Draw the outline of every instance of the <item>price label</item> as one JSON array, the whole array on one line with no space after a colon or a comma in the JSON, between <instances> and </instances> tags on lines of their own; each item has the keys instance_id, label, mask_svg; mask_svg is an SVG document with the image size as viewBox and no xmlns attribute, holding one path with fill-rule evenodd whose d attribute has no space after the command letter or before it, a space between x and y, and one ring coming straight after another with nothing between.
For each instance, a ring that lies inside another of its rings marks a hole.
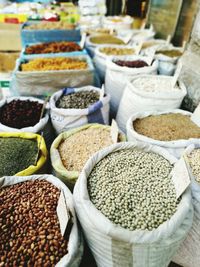
<instances>
[{"instance_id":1,"label":"price label","mask_svg":"<svg viewBox=\"0 0 200 267\"><path fill-rule=\"evenodd\" d=\"M114 143L117 143L118 141L119 129L117 124L115 120L113 118L111 126L111 136Z\"/></svg>"},{"instance_id":2,"label":"price label","mask_svg":"<svg viewBox=\"0 0 200 267\"><path fill-rule=\"evenodd\" d=\"M70 219L70 215L66 205L65 197L63 193L63 191L61 191L60 196L58 201L57 210L56 208L58 218L59 220L61 233L63 237L67 228L68 223Z\"/></svg>"},{"instance_id":3,"label":"price label","mask_svg":"<svg viewBox=\"0 0 200 267\"><path fill-rule=\"evenodd\" d=\"M200 127L200 102L194 111L190 118L191 118L191 119L196 125Z\"/></svg>"},{"instance_id":4,"label":"price label","mask_svg":"<svg viewBox=\"0 0 200 267\"><path fill-rule=\"evenodd\" d=\"M176 195L177 199L181 196L190 184L191 182L187 167L185 161L183 157L175 164L175 165L172 171L172 180L174 184L176 192Z\"/></svg>"}]
</instances>

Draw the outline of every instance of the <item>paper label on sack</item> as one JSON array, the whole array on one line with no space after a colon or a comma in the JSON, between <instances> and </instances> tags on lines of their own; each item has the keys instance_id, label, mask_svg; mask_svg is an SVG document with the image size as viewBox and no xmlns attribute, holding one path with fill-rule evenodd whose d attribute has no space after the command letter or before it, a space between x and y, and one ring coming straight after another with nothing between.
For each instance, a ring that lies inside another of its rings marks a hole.
<instances>
[{"instance_id":1,"label":"paper label on sack","mask_svg":"<svg viewBox=\"0 0 200 267\"><path fill-rule=\"evenodd\" d=\"M87 34L84 32L82 35L82 37L80 42L80 46L83 50L84 46L86 40Z\"/></svg>"},{"instance_id":2,"label":"paper label on sack","mask_svg":"<svg viewBox=\"0 0 200 267\"><path fill-rule=\"evenodd\" d=\"M111 126L111 137L113 142L116 143L117 143L118 140L119 130L118 126L115 120L113 118Z\"/></svg>"},{"instance_id":3,"label":"paper label on sack","mask_svg":"<svg viewBox=\"0 0 200 267\"><path fill-rule=\"evenodd\" d=\"M190 184L191 182L187 167L185 161L183 157L175 164L175 165L172 171L172 180L174 184L176 192L176 198L178 199L180 197Z\"/></svg>"},{"instance_id":4,"label":"paper label on sack","mask_svg":"<svg viewBox=\"0 0 200 267\"><path fill-rule=\"evenodd\" d=\"M100 100L103 99L105 91L105 88L103 83L101 90L100 91Z\"/></svg>"},{"instance_id":5,"label":"paper label on sack","mask_svg":"<svg viewBox=\"0 0 200 267\"><path fill-rule=\"evenodd\" d=\"M64 236L68 223L70 219L70 215L67 208L64 193L63 195L63 191L61 191L60 196L58 202L57 209L56 209L58 218L59 220L61 233L63 237Z\"/></svg>"},{"instance_id":6,"label":"paper label on sack","mask_svg":"<svg viewBox=\"0 0 200 267\"><path fill-rule=\"evenodd\" d=\"M196 125L200 127L200 102L194 111L190 118L191 118L191 119Z\"/></svg>"}]
</instances>

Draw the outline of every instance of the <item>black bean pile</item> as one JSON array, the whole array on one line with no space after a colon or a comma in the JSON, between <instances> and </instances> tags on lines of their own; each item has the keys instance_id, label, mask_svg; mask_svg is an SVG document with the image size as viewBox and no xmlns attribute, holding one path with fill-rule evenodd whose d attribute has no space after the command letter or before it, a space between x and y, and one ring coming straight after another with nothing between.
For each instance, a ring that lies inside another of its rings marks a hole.
<instances>
[{"instance_id":1,"label":"black bean pile","mask_svg":"<svg viewBox=\"0 0 200 267\"><path fill-rule=\"evenodd\" d=\"M7 137L5 138L0 138L0 177L8 175L14 175L19 172L27 168L31 165L34 165L37 159L38 152L38 148L37 143L35 140L31 140L27 139L11 137L11 138Z\"/></svg>"},{"instance_id":2,"label":"black bean pile","mask_svg":"<svg viewBox=\"0 0 200 267\"><path fill-rule=\"evenodd\" d=\"M98 92L91 90L93 91L83 91L70 94L66 95L64 95L57 101L56 105L58 108L73 109L83 109L87 108L91 105L98 101L100 96Z\"/></svg>"},{"instance_id":3,"label":"black bean pile","mask_svg":"<svg viewBox=\"0 0 200 267\"><path fill-rule=\"evenodd\" d=\"M0 260L0 266L23 266L25 267L42 266L46 267L55 266L64 255L68 253L68 238L64 239L61 234L56 209L60 193L59 189L47 181L43 180L37 180L33 181L28 181L0 189Z\"/></svg>"},{"instance_id":4,"label":"black bean pile","mask_svg":"<svg viewBox=\"0 0 200 267\"><path fill-rule=\"evenodd\" d=\"M39 122L42 109L43 105L40 103L36 101L24 100L13 100L9 103L6 103L5 105L1 107L0 112L0 123L1 123L9 127L20 129L26 127L28 127L33 126Z\"/></svg>"},{"instance_id":5,"label":"black bean pile","mask_svg":"<svg viewBox=\"0 0 200 267\"><path fill-rule=\"evenodd\" d=\"M120 66L124 67L135 68L139 68L148 66L148 65L145 61L139 60L129 61L121 60L117 60L115 61L114 62L114 63Z\"/></svg>"}]
</instances>

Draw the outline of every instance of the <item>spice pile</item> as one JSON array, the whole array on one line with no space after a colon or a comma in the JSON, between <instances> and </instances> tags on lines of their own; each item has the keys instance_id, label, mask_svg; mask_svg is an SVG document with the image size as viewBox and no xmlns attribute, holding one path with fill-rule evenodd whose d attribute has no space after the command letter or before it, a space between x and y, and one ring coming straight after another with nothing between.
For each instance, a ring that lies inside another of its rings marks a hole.
<instances>
[{"instance_id":1,"label":"spice pile","mask_svg":"<svg viewBox=\"0 0 200 267\"><path fill-rule=\"evenodd\" d=\"M150 76L149 74L149 77L142 77L135 79L132 83L135 88L148 92L162 92L160 91L167 92L171 92L174 90L180 90L180 88L177 84L175 87L172 87L172 79L166 79L166 77L158 76Z\"/></svg>"},{"instance_id":2,"label":"spice pile","mask_svg":"<svg viewBox=\"0 0 200 267\"><path fill-rule=\"evenodd\" d=\"M131 48L127 48L111 47L104 47L102 48L101 48L98 50L104 54L109 55L129 55L134 54L135 50Z\"/></svg>"},{"instance_id":3,"label":"spice pile","mask_svg":"<svg viewBox=\"0 0 200 267\"><path fill-rule=\"evenodd\" d=\"M110 129L100 128L88 128L88 129L80 131L72 135L61 143L58 148L62 162L65 167L68 171L78 171L80 172L88 159L95 153L101 149L108 146L112 144L113 142L111 138Z\"/></svg>"},{"instance_id":4,"label":"spice pile","mask_svg":"<svg viewBox=\"0 0 200 267\"><path fill-rule=\"evenodd\" d=\"M97 35L99 36L94 36L90 38L90 41L95 44L117 44L121 45L125 44L122 40L118 38L111 35Z\"/></svg>"},{"instance_id":5,"label":"spice pile","mask_svg":"<svg viewBox=\"0 0 200 267\"><path fill-rule=\"evenodd\" d=\"M82 50L80 46L77 43L73 42L61 41L63 42L54 42L44 43L28 46L27 46L25 50L25 54L39 54L54 53L69 52L80 51Z\"/></svg>"},{"instance_id":6,"label":"spice pile","mask_svg":"<svg viewBox=\"0 0 200 267\"><path fill-rule=\"evenodd\" d=\"M170 141L182 139L196 138L200 138L200 129L196 124L191 121L190 116L185 115L176 113L172 113L168 114L154 115L139 119L137 119L133 122L133 126L136 132L140 134L151 138L156 140L165 141Z\"/></svg>"},{"instance_id":7,"label":"spice pile","mask_svg":"<svg viewBox=\"0 0 200 267\"><path fill-rule=\"evenodd\" d=\"M21 66L21 70L24 71L41 71L60 70L75 70L86 69L88 66L86 61L72 58L58 57L54 58L36 58L26 63L22 63Z\"/></svg>"},{"instance_id":8,"label":"spice pile","mask_svg":"<svg viewBox=\"0 0 200 267\"><path fill-rule=\"evenodd\" d=\"M27 168L31 165L33 165L36 163L38 152L38 148L37 143L35 140L31 140L27 139L11 137L12 138L0 138L0 153L1 157L0 164L0 177L5 176L14 175L19 172Z\"/></svg>"},{"instance_id":9,"label":"spice pile","mask_svg":"<svg viewBox=\"0 0 200 267\"><path fill-rule=\"evenodd\" d=\"M58 261L68 252L68 242L62 237L56 211L57 203L59 198L60 192L54 185L44 180L36 180L34 181L29 181L2 188L0 192L1 201L0 210L1 217L0 222L1 233L0 244L1 249L0 252L1 266L25 266L29 267L34 266L55 266Z\"/></svg>"},{"instance_id":10,"label":"spice pile","mask_svg":"<svg viewBox=\"0 0 200 267\"><path fill-rule=\"evenodd\" d=\"M187 154L187 158L193 174L197 182L200 183L200 149L198 148L199 149L194 149L188 156Z\"/></svg>"},{"instance_id":11,"label":"spice pile","mask_svg":"<svg viewBox=\"0 0 200 267\"><path fill-rule=\"evenodd\" d=\"M122 60L115 60L114 63L120 66L124 67L135 68L139 68L149 66L145 61L139 60L128 61Z\"/></svg>"},{"instance_id":12,"label":"spice pile","mask_svg":"<svg viewBox=\"0 0 200 267\"><path fill-rule=\"evenodd\" d=\"M172 165L160 155L150 152L145 152L138 149L129 149L115 152L110 154L97 163L88 177L88 189L91 200L98 210L99 210L109 219L115 224L127 229L132 230L140 229L144 230L146 229L150 231L156 228L161 224L171 218L171 217L176 211L177 206L176 193L173 183L171 181L170 173L172 169Z\"/></svg>"},{"instance_id":13,"label":"spice pile","mask_svg":"<svg viewBox=\"0 0 200 267\"><path fill-rule=\"evenodd\" d=\"M64 95L57 101L56 105L58 108L73 109L83 109L87 108L98 101L100 96L98 92L96 91L82 91L80 92L76 92L71 94L65 95Z\"/></svg>"},{"instance_id":14,"label":"spice pile","mask_svg":"<svg viewBox=\"0 0 200 267\"><path fill-rule=\"evenodd\" d=\"M73 24L69 24L68 22L60 21L58 22L44 22L32 24L25 27L26 30L70 30L75 28L75 25Z\"/></svg>"},{"instance_id":15,"label":"spice pile","mask_svg":"<svg viewBox=\"0 0 200 267\"><path fill-rule=\"evenodd\" d=\"M178 50L159 50L155 52L157 53L155 54L162 54L169 57L178 57L182 56L182 52Z\"/></svg>"},{"instance_id":16,"label":"spice pile","mask_svg":"<svg viewBox=\"0 0 200 267\"><path fill-rule=\"evenodd\" d=\"M24 100L12 100L11 102L7 103L0 108L0 123L10 127L19 129L27 127L36 125L39 122L42 109L43 105L40 103L36 101Z\"/></svg>"}]
</instances>

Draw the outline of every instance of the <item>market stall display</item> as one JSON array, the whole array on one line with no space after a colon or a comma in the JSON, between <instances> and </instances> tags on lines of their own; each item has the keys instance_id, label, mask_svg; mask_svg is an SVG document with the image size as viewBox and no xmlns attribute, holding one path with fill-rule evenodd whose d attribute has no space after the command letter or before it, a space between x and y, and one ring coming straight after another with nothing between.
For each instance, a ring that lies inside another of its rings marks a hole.
<instances>
[{"instance_id":1,"label":"market stall display","mask_svg":"<svg viewBox=\"0 0 200 267\"><path fill-rule=\"evenodd\" d=\"M104 91L95 87L90 86L86 86L81 88L66 88L57 92L53 94L50 100L50 113L52 124L57 134L70 129L81 126L88 123L94 123L109 124L109 106L110 96L101 93Z\"/></svg>"}]
</instances>

